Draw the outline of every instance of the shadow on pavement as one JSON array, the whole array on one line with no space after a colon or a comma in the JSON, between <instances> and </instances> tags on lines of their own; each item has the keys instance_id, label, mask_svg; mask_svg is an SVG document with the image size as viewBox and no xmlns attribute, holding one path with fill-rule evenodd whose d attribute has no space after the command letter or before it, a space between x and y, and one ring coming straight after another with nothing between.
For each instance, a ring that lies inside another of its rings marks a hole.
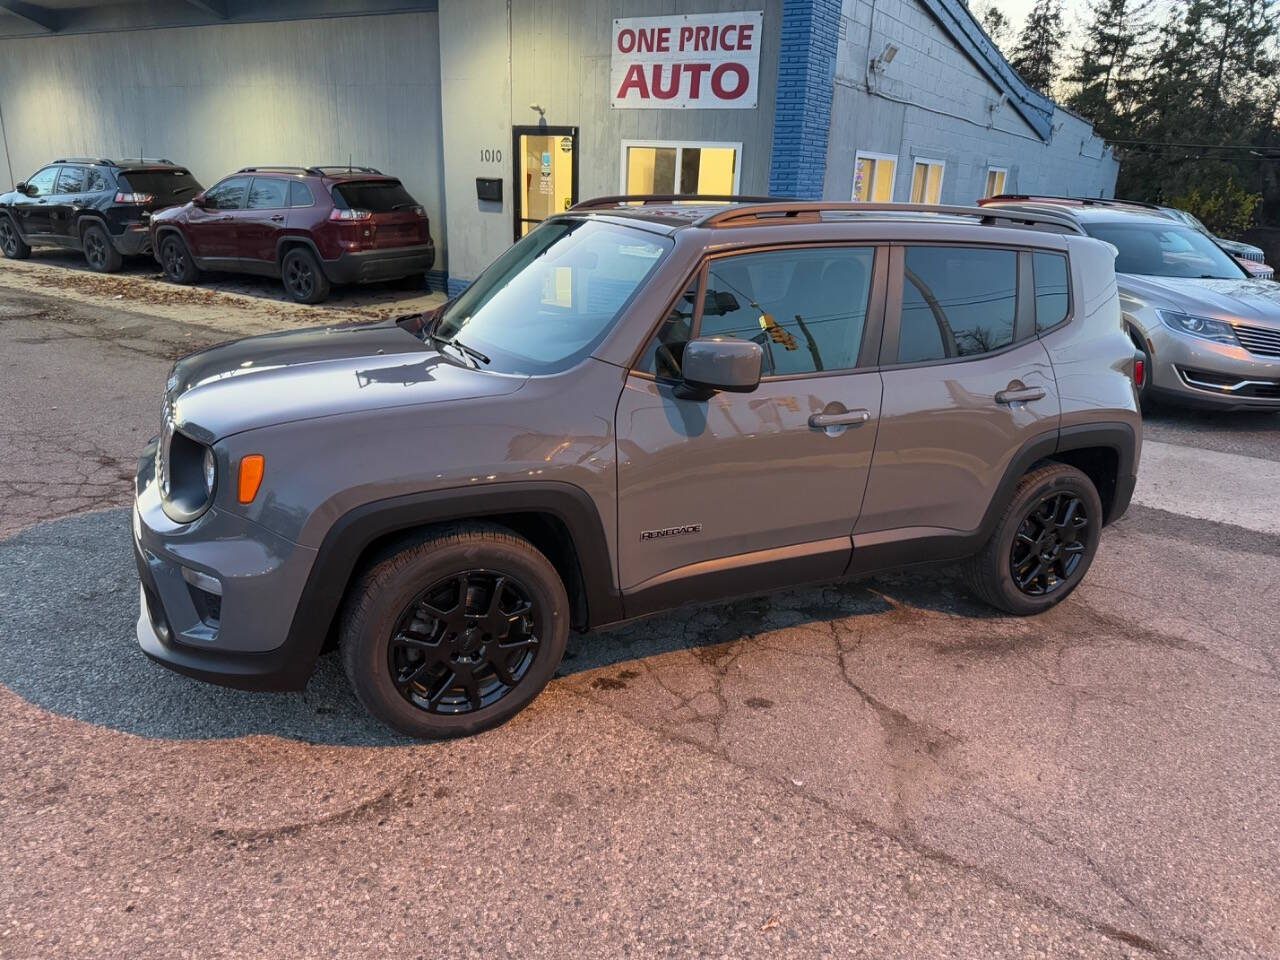
<instances>
[{"instance_id":1,"label":"shadow on pavement","mask_svg":"<svg viewBox=\"0 0 1280 960\"><path fill-rule=\"evenodd\" d=\"M30 703L59 715L141 736L162 739L230 738L262 733L312 743L355 745L403 745L409 743L368 716L352 696L337 656L322 656L311 682L302 693L254 693L223 688L182 677L152 663L139 650L135 637L139 592L131 552L129 511L123 508L51 521L0 543L0 682ZM966 616L993 616L992 612L970 600L949 577L929 571L858 584L846 584L797 590L662 616L615 630L572 636L558 677L685 649L710 648L791 626L884 612L899 603Z\"/></svg>"}]
</instances>

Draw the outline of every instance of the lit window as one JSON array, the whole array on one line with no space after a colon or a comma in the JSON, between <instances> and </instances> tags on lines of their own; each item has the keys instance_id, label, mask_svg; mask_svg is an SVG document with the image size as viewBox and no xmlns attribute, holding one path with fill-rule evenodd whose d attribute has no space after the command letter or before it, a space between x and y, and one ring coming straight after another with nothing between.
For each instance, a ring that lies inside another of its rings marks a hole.
<instances>
[{"instance_id":1,"label":"lit window","mask_svg":"<svg viewBox=\"0 0 1280 960\"><path fill-rule=\"evenodd\" d=\"M739 167L737 160L740 150L740 144L639 142L623 141L622 186L624 193L634 195L682 195L691 194L714 195L735 195L738 189Z\"/></svg>"},{"instance_id":2,"label":"lit window","mask_svg":"<svg viewBox=\"0 0 1280 960\"><path fill-rule=\"evenodd\" d=\"M989 167L987 173L984 197L989 197L1004 193L1006 188L1007 169L998 167Z\"/></svg>"},{"instance_id":3,"label":"lit window","mask_svg":"<svg viewBox=\"0 0 1280 960\"><path fill-rule=\"evenodd\" d=\"M855 170L852 199L859 202L892 202L897 158L890 155L857 152L855 160Z\"/></svg>"},{"instance_id":4,"label":"lit window","mask_svg":"<svg viewBox=\"0 0 1280 960\"><path fill-rule=\"evenodd\" d=\"M911 194L911 202L921 204L939 204L941 200L941 190L944 168L944 162L917 158L913 167Z\"/></svg>"}]
</instances>

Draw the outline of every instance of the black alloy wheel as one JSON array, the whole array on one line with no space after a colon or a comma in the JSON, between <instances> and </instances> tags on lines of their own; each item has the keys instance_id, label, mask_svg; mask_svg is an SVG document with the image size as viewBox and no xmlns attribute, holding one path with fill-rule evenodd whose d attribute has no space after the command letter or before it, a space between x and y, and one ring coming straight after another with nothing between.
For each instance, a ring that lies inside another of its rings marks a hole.
<instances>
[{"instance_id":1,"label":"black alloy wheel","mask_svg":"<svg viewBox=\"0 0 1280 960\"><path fill-rule=\"evenodd\" d=\"M305 301L312 296L315 286L315 276L313 267L304 258L290 258L286 265L284 282L295 299Z\"/></svg>"},{"instance_id":2,"label":"black alloy wheel","mask_svg":"<svg viewBox=\"0 0 1280 960\"><path fill-rule=\"evenodd\" d=\"M175 239L170 239L165 242L162 252L162 259L164 271L169 278L176 282L186 282L188 269L187 254L184 245Z\"/></svg>"},{"instance_id":3,"label":"black alloy wheel","mask_svg":"<svg viewBox=\"0 0 1280 960\"><path fill-rule=\"evenodd\" d=\"M1069 492L1058 492L1045 497L1025 516L1014 538L1009 559L1010 573L1017 588L1029 596L1045 596L1061 588L1073 575L1085 556L1089 531L1090 519L1081 498Z\"/></svg>"},{"instance_id":4,"label":"black alloy wheel","mask_svg":"<svg viewBox=\"0 0 1280 960\"><path fill-rule=\"evenodd\" d=\"M403 611L394 628L388 648L388 666L394 686L407 701L419 709L434 714L460 714L480 710L499 702L521 682L533 663L540 643L535 626L539 615L530 591L514 576L483 569L475 569L448 576L427 589Z\"/></svg>"},{"instance_id":5,"label":"black alloy wheel","mask_svg":"<svg viewBox=\"0 0 1280 960\"><path fill-rule=\"evenodd\" d=\"M99 231L92 229L86 232L84 239L84 250L86 259L91 267L97 270L101 270L105 267L107 260L106 242Z\"/></svg>"},{"instance_id":6,"label":"black alloy wheel","mask_svg":"<svg viewBox=\"0 0 1280 960\"><path fill-rule=\"evenodd\" d=\"M16 258L18 253L20 239L11 221L6 216L0 216L0 248L7 258Z\"/></svg>"}]
</instances>

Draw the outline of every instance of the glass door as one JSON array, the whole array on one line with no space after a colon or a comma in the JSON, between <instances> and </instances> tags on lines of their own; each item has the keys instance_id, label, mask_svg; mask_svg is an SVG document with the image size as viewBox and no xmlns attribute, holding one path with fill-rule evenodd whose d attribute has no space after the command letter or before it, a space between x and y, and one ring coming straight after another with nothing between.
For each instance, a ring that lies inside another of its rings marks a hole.
<instances>
[{"instance_id":1,"label":"glass door","mask_svg":"<svg viewBox=\"0 0 1280 960\"><path fill-rule=\"evenodd\" d=\"M577 200L578 161L577 157L578 127L518 126L513 128L513 143L515 179L514 190L514 237L518 240L545 219L570 208Z\"/></svg>"}]
</instances>

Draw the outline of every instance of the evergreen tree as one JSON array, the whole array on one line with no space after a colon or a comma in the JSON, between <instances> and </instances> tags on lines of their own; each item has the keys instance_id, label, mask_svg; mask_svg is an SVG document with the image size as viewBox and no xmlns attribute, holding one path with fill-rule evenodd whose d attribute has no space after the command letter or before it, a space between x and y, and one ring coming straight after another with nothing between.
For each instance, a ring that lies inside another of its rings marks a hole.
<instances>
[{"instance_id":1,"label":"evergreen tree","mask_svg":"<svg viewBox=\"0 0 1280 960\"><path fill-rule=\"evenodd\" d=\"M977 18L990 39L995 43L998 48L1002 48L1011 35L1011 23L1006 14L992 2L986 2L980 5L974 10Z\"/></svg>"},{"instance_id":2,"label":"evergreen tree","mask_svg":"<svg viewBox=\"0 0 1280 960\"><path fill-rule=\"evenodd\" d=\"M1065 36L1061 0L1037 0L1029 14L1010 58L1010 63L1026 82L1048 96L1058 73L1058 59Z\"/></svg>"},{"instance_id":3,"label":"evergreen tree","mask_svg":"<svg viewBox=\"0 0 1280 960\"><path fill-rule=\"evenodd\" d=\"M1089 119L1103 137L1117 137L1126 133L1135 104L1138 86L1153 28L1150 19L1152 0L1093 0L1087 9L1083 26L1083 40L1067 79L1074 89L1066 101L1068 107Z\"/></svg>"}]
</instances>

